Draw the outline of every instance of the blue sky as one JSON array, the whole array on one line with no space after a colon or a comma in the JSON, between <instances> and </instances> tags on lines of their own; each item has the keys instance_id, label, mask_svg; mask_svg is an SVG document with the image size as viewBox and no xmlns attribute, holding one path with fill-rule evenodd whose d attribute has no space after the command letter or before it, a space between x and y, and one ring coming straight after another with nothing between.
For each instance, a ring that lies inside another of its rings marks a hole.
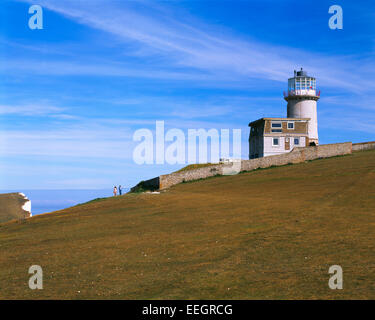
<instances>
[{"instance_id":1,"label":"blue sky","mask_svg":"<svg viewBox=\"0 0 375 320\"><path fill-rule=\"evenodd\" d=\"M0 45L1 54L0 73L0 189L36 189L111 188L115 183L130 187L141 180L177 169L182 165L136 165L131 156L136 143L132 141L134 131L141 128L155 129L155 120L164 120L167 128L193 129L204 128L242 128L242 155L247 156L248 122L264 116L286 116L286 104L282 95L294 70L302 67L316 78L322 96L318 103L318 114L320 143L351 141L356 142L375 140L375 3L371 1L294 1L288 0L222 1L100 1L24 0L20 1L2 1ZM331 30L328 26L328 7L334 4L342 5L344 15L344 30ZM43 7L44 30L30 30L28 26L28 7L37 3Z\"/></svg>"}]
</instances>

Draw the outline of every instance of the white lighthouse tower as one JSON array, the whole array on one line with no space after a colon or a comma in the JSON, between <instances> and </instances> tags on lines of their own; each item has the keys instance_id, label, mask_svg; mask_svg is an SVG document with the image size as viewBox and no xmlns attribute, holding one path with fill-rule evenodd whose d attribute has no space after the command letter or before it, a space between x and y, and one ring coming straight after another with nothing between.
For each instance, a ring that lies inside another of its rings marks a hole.
<instances>
[{"instance_id":1,"label":"white lighthouse tower","mask_svg":"<svg viewBox=\"0 0 375 320\"><path fill-rule=\"evenodd\" d=\"M249 141L249 159L264 157L290 152L296 148L305 147L319 144L318 135L317 110L317 102L320 97L320 93L316 89L316 79L307 75L308 74L301 67L301 71L294 71L294 77L288 80L288 91L284 93L284 97L287 102L287 118L261 118L249 123L250 128Z\"/></svg>"},{"instance_id":2,"label":"white lighthouse tower","mask_svg":"<svg viewBox=\"0 0 375 320\"><path fill-rule=\"evenodd\" d=\"M318 135L317 112L317 101L320 97L320 91L317 93L316 86L316 79L307 75L306 71L302 69L299 71L294 71L294 77L289 79L288 80L288 92L284 93L284 97L287 102L287 118L309 118L308 127L308 132L309 142L318 145Z\"/></svg>"}]
</instances>

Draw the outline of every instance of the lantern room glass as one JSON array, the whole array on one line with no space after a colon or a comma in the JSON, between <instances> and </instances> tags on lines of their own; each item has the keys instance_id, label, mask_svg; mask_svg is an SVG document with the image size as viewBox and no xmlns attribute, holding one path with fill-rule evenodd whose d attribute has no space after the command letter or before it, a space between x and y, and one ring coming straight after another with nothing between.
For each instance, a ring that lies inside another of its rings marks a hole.
<instances>
[{"instance_id":1,"label":"lantern room glass","mask_svg":"<svg viewBox=\"0 0 375 320\"><path fill-rule=\"evenodd\" d=\"M292 78L288 79L288 91L303 90L316 90L316 79L311 77L294 77L296 78Z\"/></svg>"}]
</instances>

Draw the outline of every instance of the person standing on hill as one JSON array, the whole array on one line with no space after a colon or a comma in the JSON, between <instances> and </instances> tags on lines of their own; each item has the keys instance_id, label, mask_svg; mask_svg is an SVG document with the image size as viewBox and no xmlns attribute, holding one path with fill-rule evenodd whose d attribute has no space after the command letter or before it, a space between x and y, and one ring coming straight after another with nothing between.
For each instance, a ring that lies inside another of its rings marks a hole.
<instances>
[{"instance_id":1,"label":"person standing on hill","mask_svg":"<svg viewBox=\"0 0 375 320\"><path fill-rule=\"evenodd\" d=\"M119 192L120 197L122 194L122 188L120 184L118 188Z\"/></svg>"},{"instance_id":2,"label":"person standing on hill","mask_svg":"<svg viewBox=\"0 0 375 320\"><path fill-rule=\"evenodd\" d=\"M113 191L113 195L116 196L117 194L117 188L118 187L114 186Z\"/></svg>"}]
</instances>

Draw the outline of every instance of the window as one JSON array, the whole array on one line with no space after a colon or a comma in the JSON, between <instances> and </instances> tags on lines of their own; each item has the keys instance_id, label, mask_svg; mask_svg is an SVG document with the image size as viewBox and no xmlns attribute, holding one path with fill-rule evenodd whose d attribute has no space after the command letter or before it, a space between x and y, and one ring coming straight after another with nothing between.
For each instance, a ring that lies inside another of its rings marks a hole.
<instances>
[{"instance_id":1,"label":"window","mask_svg":"<svg viewBox=\"0 0 375 320\"><path fill-rule=\"evenodd\" d=\"M282 132L282 123L280 122L271 122L271 132Z\"/></svg>"},{"instance_id":2,"label":"window","mask_svg":"<svg viewBox=\"0 0 375 320\"><path fill-rule=\"evenodd\" d=\"M288 91L294 91L295 89L295 82L294 80L296 79L292 78L290 79L288 79Z\"/></svg>"},{"instance_id":3,"label":"window","mask_svg":"<svg viewBox=\"0 0 375 320\"><path fill-rule=\"evenodd\" d=\"M279 146L279 138L273 138L272 141L272 145L275 146Z\"/></svg>"},{"instance_id":4,"label":"window","mask_svg":"<svg viewBox=\"0 0 375 320\"><path fill-rule=\"evenodd\" d=\"M294 145L299 145L299 138L294 138Z\"/></svg>"},{"instance_id":5,"label":"window","mask_svg":"<svg viewBox=\"0 0 375 320\"><path fill-rule=\"evenodd\" d=\"M288 122L287 127L289 129L293 129L294 131L294 122Z\"/></svg>"}]
</instances>

